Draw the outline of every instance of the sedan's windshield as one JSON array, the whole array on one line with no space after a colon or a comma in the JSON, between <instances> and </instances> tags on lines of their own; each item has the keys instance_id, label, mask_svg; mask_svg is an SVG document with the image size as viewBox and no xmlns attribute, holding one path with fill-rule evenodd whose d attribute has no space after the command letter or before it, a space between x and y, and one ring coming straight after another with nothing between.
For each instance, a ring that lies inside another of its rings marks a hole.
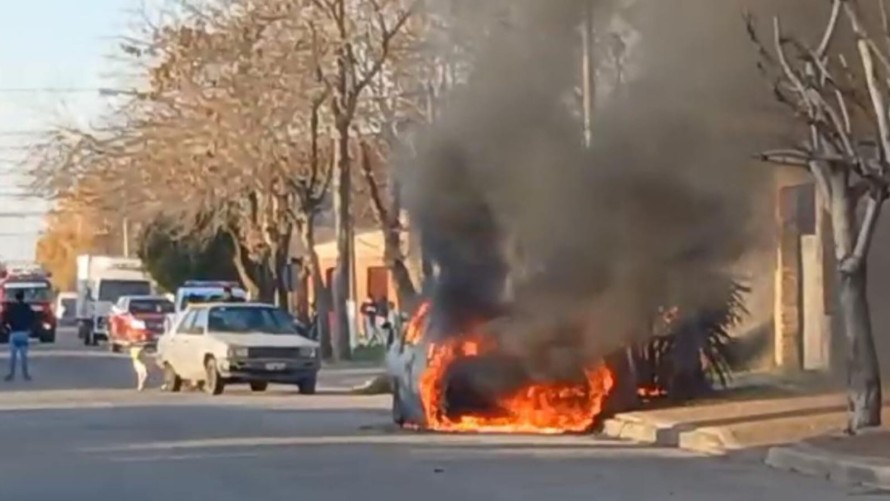
<instances>
[{"instance_id":1,"label":"sedan's windshield","mask_svg":"<svg viewBox=\"0 0 890 501\"><path fill-rule=\"evenodd\" d=\"M271 307L254 307L234 305L213 307L209 312L208 321L208 330L223 333L258 333L281 334L298 334L293 318L282 310Z\"/></svg>"}]
</instances>

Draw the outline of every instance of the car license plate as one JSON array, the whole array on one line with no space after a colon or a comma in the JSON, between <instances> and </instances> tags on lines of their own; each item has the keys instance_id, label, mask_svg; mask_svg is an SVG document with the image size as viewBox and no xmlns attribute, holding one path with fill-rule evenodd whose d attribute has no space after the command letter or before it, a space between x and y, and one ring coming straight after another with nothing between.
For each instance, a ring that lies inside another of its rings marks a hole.
<instances>
[{"instance_id":1,"label":"car license plate","mask_svg":"<svg viewBox=\"0 0 890 501\"><path fill-rule=\"evenodd\" d=\"M287 365L284 363L267 363L265 366L267 371L282 371L286 369Z\"/></svg>"}]
</instances>

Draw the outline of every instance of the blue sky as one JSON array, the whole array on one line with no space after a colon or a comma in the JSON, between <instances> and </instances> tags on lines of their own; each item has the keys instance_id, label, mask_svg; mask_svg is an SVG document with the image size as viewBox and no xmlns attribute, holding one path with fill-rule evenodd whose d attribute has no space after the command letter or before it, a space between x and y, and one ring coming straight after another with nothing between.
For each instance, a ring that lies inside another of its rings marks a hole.
<instances>
[{"instance_id":1,"label":"blue sky","mask_svg":"<svg viewBox=\"0 0 890 501\"><path fill-rule=\"evenodd\" d=\"M44 201L20 198L15 195L24 178L15 171L14 161L20 158L22 148L31 139L30 132L44 130L52 123L61 120L75 120L84 124L102 110L104 99L94 92L78 93L13 92L8 89L81 88L92 89L114 85L102 77L111 70L107 57L115 47L114 37L125 33L130 16L127 10L140 7L140 0L2 0L3 7L0 11L0 213L45 210L47 205ZM12 218L0 216L0 259L29 259L33 257L34 247L41 224L41 217Z\"/></svg>"}]
</instances>

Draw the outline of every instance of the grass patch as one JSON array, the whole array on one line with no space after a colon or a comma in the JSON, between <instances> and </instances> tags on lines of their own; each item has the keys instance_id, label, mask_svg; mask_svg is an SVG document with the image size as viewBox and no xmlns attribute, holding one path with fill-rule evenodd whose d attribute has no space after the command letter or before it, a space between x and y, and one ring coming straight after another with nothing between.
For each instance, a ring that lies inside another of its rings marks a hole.
<instances>
[{"instance_id":1,"label":"grass patch","mask_svg":"<svg viewBox=\"0 0 890 501\"><path fill-rule=\"evenodd\" d=\"M354 349L352 353L352 360L358 362L383 362L385 357L386 349L384 346L359 346Z\"/></svg>"}]
</instances>

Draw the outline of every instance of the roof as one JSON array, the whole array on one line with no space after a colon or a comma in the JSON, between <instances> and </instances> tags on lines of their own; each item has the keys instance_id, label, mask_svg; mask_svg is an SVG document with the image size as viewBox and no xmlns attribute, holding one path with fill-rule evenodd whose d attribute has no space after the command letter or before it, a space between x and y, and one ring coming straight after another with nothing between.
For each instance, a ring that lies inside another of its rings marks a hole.
<instances>
[{"instance_id":1,"label":"roof","mask_svg":"<svg viewBox=\"0 0 890 501\"><path fill-rule=\"evenodd\" d=\"M0 281L5 283L24 282L49 282L51 278L46 275L42 274L16 274L14 275L7 275L4 277L0 277Z\"/></svg>"},{"instance_id":2,"label":"roof","mask_svg":"<svg viewBox=\"0 0 890 501\"><path fill-rule=\"evenodd\" d=\"M162 295L124 295L119 297L122 299L125 298L131 300L159 300L168 301L168 298Z\"/></svg>"},{"instance_id":3,"label":"roof","mask_svg":"<svg viewBox=\"0 0 890 501\"><path fill-rule=\"evenodd\" d=\"M185 289L186 288L215 288L213 287L222 288L226 287L237 288L242 288L241 284L235 281L215 280L189 280L182 284L179 288Z\"/></svg>"}]
</instances>

